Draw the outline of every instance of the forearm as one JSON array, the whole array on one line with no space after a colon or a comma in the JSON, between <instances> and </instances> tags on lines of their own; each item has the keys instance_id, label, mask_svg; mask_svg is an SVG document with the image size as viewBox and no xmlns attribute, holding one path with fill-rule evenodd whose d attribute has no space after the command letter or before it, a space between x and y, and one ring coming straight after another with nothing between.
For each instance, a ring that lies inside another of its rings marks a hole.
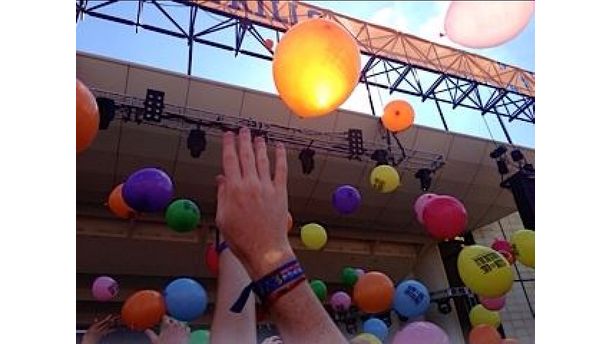
<instances>
[{"instance_id":1,"label":"forearm","mask_svg":"<svg viewBox=\"0 0 612 344\"><path fill-rule=\"evenodd\" d=\"M230 311L232 305L245 286L249 284L251 280L244 269L242 265L228 248L220 254L219 261L219 271L216 302L213 321L211 331L211 344L256 343L256 328L255 301L253 296L251 295L241 313L234 313Z\"/></svg>"}]
</instances>

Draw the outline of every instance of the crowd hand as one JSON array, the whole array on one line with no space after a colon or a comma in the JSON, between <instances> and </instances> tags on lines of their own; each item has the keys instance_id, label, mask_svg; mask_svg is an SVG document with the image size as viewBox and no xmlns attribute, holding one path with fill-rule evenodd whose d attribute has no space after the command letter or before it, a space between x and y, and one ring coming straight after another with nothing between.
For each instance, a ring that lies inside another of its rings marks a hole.
<instances>
[{"instance_id":1,"label":"crowd hand","mask_svg":"<svg viewBox=\"0 0 612 344\"><path fill-rule=\"evenodd\" d=\"M217 177L218 188L216 222L233 252L242 263L252 279L257 280L294 257L285 230L288 210L287 191L287 165L286 150L282 144L276 144L274 176L271 175L265 140L260 137L255 138L253 146L249 129L242 128L236 141L236 135L231 132L226 132L223 137L223 150L222 155L223 175Z\"/></svg>"},{"instance_id":2,"label":"crowd hand","mask_svg":"<svg viewBox=\"0 0 612 344\"><path fill-rule=\"evenodd\" d=\"M186 344L189 342L190 334L190 329L187 325L172 318L167 316L163 317L159 336L153 330L149 329L146 330L145 333L150 340L152 344Z\"/></svg>"},{"instance_id":3,"label":"crowd hand","mask_svg":"<svg viewBox=\"0 0 612 344\"><path fill-rule=\"evenodd\" d=\"M260 344L283 344L283 343L280 337L276 336L272 336L267 338Z\"/></svg>"},{"instance_id":4,"label":"crowd hand","mask_svg":"<svg viewBox=\"0 0 612 344\"><path fill-rule=\"evenodd\" d=\"M82 340L80 344L97 344L106 335L115 331L119 323L120 317L116 315L108 315L101 320L94 319L94 323L89 327Z\"/></svg>"}]
</instances>

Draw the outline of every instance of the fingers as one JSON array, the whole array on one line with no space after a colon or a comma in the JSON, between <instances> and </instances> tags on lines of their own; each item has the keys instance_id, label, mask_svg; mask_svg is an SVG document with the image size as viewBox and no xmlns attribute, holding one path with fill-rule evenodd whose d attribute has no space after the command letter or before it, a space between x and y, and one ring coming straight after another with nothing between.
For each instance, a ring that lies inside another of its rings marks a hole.
<instances>
[{"instance_id":1,"label":"fingers","mask_svg":"<svg viewBox=\"0 0 612 344\"><path fill-rule=\"evenodd\" d=\"M157 343L158 337L156 333L150 329L146 329L144 332L152 343Z\"/></svg>"},{"instance_id":2,"label":"fingers","mask_svg":"<svg viewBox=\"0 0 612 344\"><path fill-rule=\"evenodd\" d=\"M231 132L226 132L223 137L222 159L224 175L229 179L236 180L241 178L240 167L236 149L234 134Z\"/></svg>"},{"instance_id":3,"label":"fingers","mask_svg":"<svg viewBox=\"0 0 612 344\"><path fill-rule=\"evenodd\" d=\"M271 181L270 174L269 161L265 142L262 137L255 137L255 152L257 169L260 180L267 182Z\"/></svg>"},{"instance_id":4,"label":"fingers","mask_svg":"<svg viewBox=\"0 0 612 344\"><path fill-rule=\"evenodd\" d=\"M282 143L277 143L276 147L275 162L275 171L274 184L277 189L280 190L286 191L287 179L287 162L286 149Z\"/></svg>"},{"instance_id":5,"label":"fingers","mask_svg":"<svg viewBox=\"0 0 612 344\"><path fill-rule=\"evenodd\" d=\"M253 148L251 141L251 136L250 131L246 128L241 128L239 134L239 153L240 165L242 173L242 178L256 178L258 177L257 173Z\"/></svg>"}]
</instances>

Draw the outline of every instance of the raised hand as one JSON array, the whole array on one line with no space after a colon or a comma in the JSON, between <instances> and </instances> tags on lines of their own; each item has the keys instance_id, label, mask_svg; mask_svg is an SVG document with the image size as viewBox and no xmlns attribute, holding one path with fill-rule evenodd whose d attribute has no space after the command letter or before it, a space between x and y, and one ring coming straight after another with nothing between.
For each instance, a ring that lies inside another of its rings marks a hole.
<instances>
[{"instance_id":1,"label":"raised hand","mask_svg":"<svg viewBox=\"0 0 612 344\"><path fill-rule=\"evenodd\" d=\"M190 334L190 330L188 326L178 321L167 316L163 317L159 336L153 331L149 329L146 330L145 333L150 340L152 344L186 344L189 342Z\"/></svg>"},{"instance_id":2,"label":"raised hand","mask_svg":"<svg viewBox=\"0 0 612 344\"><path fill-rule=\"evenodd\" d=\"M95 319L93 324L89 327L80 344L96 344L106 335L115 331L119 323L120 317L117 315L108 315L100 320Z\"/></svg>"}]
</instances>

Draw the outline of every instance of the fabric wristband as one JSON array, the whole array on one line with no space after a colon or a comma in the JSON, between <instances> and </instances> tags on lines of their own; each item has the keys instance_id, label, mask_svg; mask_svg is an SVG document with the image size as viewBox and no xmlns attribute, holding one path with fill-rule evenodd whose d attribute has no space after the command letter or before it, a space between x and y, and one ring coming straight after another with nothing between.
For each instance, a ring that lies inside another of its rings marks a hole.
<instances>
[{"instance_id":1,"label":"fabric wristband","mask_svg":"<svg viewBox=\"0 0 612 344\"><path fill-rule=\"evenodd\" d=\"M243 309L251 292L254 292L259 298L262 303L267 304L271 304L290 291L306 279L302 268L297 259L293 259L260 279L258 281L252 282L244 288L239 297L233 305L230 310L235 313L240 313Z\"/></svg>"},{"instance_id":2,"label":"fabric wristband","mask_svg":"<svg viewBox=\"0 0 612 344\"><path fill-rule=\"evenodd\" d=\"M224 250L228 248L228 244L227 241L221 241L220 243L219 234L219 230L217 229L215 229L215 249L218 255L220 255Z\"/></svg>"}]
</instances>

